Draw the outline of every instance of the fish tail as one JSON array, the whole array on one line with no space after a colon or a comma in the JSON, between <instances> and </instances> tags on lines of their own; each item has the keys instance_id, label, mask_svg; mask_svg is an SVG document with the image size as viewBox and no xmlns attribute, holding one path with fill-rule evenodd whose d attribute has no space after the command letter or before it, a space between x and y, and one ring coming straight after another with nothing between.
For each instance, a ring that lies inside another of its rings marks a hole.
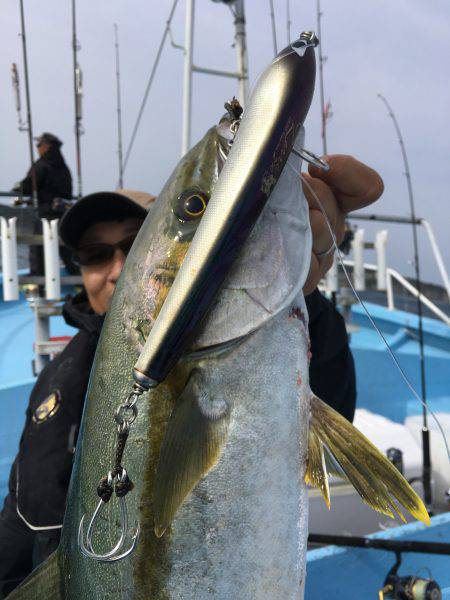
<instances>
[{"instance_id":1,"label":"fish tail","mask_svg":"<svg viewBox=\"0 0 450 600\"><path fill-rule=\"evenodd\" d=\"M311 414L309 431L307 468L305 478L306 483L320 490L329 509L330 507L330 495L328 475L330 473L346 479L352 484L365 503L375 510L392 518L396 514L405 522L400 506L410 513L417 519L429 526L430 520L428 513L422 501L398 470L374 445L347 420L317 397L313 395L311 399Z\"/></svg>"},{"instance_id":2,"label":"fish tail","mask_svg":"<svg viewBox=\"0 0 450 600\"><path fill-rule=\"evenodd\" d=\"M63 596L61 590L61 578L57 555L57 550L24 580L12 593L7 596L8 600L35 600L39 599L52 600L63 600Z\"/></svg>"}]
</instances>

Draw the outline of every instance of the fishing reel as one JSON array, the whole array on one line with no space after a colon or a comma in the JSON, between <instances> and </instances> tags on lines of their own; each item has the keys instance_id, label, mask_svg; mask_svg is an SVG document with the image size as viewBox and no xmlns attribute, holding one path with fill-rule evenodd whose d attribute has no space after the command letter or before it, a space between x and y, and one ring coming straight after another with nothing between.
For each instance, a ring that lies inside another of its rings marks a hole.
<instances>
[{"instance_id":1,"label":"fishing reel","mask_svg":"<svg viewBox=\"0 0 450 600\"><path fill-rule=\"evenodd\" d=\"M379 600L387 599L404 600L441 600L442 596L440 588L436 581L429 579L425 579L412 576L398 577L400 576L393 576L387 580L386 584L379 593Z\"/></svg>"},{"instance_id":2,"label":"fishing reel","mask_svg":"<svg viewBox=\"0 0 450 600\"><path fill-rule=\"evenodd\" d=\"M379 600L385 600L389 599L400 600L442 600L441 590L437 582L432 579L427 579L414 576L400 576L396 574L401 563L401 554L396 552L397 556L396 562L387 575L383 588L379 592Z\"/></svg>"}]
</instances>

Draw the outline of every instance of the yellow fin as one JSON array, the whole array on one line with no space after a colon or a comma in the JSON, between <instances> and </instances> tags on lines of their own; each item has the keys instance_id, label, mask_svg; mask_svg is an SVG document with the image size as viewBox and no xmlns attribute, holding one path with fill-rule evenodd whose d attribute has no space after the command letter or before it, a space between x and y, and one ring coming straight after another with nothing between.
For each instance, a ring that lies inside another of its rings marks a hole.
<instances>
[{"instance_id":1,"label":"yellow fin","mask_svg":"<svg viewBox=\"0 0 450 600\"><path fill-rule=\"evenodd\" d=\"M175 514L189 493L203 476L215 465L227 438L230 410L229 405L224 398L209 397L208 388L199 371L194 371L186 387L173 410L168 422L160 453L156 475L154 501L155 531L156 537L161 537L173 519Z\"/></svg>"},{"instance_id":2,"label":"yellow fin","mask_svg":"<svg viewBox=\"0 0 450 600\"><path fill-rule=\"evenodd\" d=\"M397 503L419 520L429 526L430 519L423 502L396 468L370 441L342 416L315 396L312 395L307 468L305 478L307 483L320 489L329 508L330 502L327 471L342 477L344 475L354 487L365 503L375 510L394 518L394 511L404 522L405 519Z\"/></svg>"},{"instance_id":3,"label":"yellow fin","mask_svg":"<svg viewBox=\"0 0 450 600\"><path fill-rule=\"evenodd\" d=\"M327 468L325 462L324 448L322 443L316 433L314 427L309 427L308 452L308 459L305 477L306 483L320 490L323 496L328 509L330 509L330 495Z\"/></svg>"}]
</instances>

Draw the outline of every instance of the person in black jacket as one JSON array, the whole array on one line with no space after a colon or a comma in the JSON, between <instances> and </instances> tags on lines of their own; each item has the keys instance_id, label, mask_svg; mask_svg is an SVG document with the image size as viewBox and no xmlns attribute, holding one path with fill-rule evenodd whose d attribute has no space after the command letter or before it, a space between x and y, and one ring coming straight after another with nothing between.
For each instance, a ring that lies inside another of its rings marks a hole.
<instances>
[{"instance_id":1,"label":"person in black jacket","mask_svg":"<svg viewBox=\"0 0 450 600\"><path fill-rule=\"evenodd\" d=\"M61 218L64 212L62 200L72 198L72 178L61 151L62 142L54 135L50 133L44 133L36 139L38 152L40 158L32 165L25 178L14 187L12 191L17 191L24 195L32 195L35 189L37 193L37 214L38 218L55 219ZM43 246L30 246L30 275L44 275L44 269ZM62 250L62 257L70 272L74 271L68 255ZM34 226L34 233L39 235L42 231L41 222L36 219Z\"/></svg>"},{"instance_id":2,"label":"person in black jacket","mask_svg":"<svg viewBox=\"0 0 450 600\"><path fill-rule=\"evenodd\" d=\"M62 314L66 322L79 330L66 347L40 374L31 393L18 454L11 470L9 489L0 518L0 598L4 598L39 564L58 546L64 513L66 496L71 473L73 456L90 372L104 316L128 252L154 198L148 193L125 191L121 193L97 193L85 197L70 209L60 225L63 240L76 250L86 291L65 303Z\"/></svg>"},{"instance_id":3,"label":"person in black jacket","mask_svg":"<svg viewBox=\"0 0 450 600\"><path fill-rule=\"evenodd\" d=\"M356 405L356 379L354 362L350 347L344 319L332 302L325 297L316 289L309 295L305 297L309 320L309 331L311 346L311 356L309 373L311 390L352 423Z\"/></svg>"},{"instance_id":4,"label":"person in black jacket","mask_svg":"<svg viewBox=\"0 0 450 600\"><path fill-rule=\"evenodd\" d=\"M19 451L11 472L9 493L0 517L0 598L14 589L32 569L45 559L58 545L74 451L89 375L102 322L125 259L152 197L148 195L133 196L129 191L126 196L113 193L98 193L85 197L67 212L61 223L61 238L76 252L87 292L65 304L64 319L80 330L63 352L44 369L32 391ZM356 397L354 386L354 367L342 318L333 306L315 290L318 282L330 265L330 239L326 226L314 212L312 199L307 192L313 236L311 269L304 287L310 319L311 351L311 388L325 400L351 419ZM347 157L327 157L334 173L308 177L309 184L317 191L328 213L338 239L342 237L345 212L376 200L383 188L379 175L364 165Z\"/></svg>"}]
</instances>

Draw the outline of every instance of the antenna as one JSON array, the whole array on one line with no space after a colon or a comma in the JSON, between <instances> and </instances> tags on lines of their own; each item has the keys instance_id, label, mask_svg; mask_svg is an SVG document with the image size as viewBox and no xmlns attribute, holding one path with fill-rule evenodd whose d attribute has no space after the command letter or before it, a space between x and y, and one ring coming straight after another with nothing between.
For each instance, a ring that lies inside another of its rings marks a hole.
<instances>
[{"instance_id":1,"label":"antenna","mask_svg":"<svg viewBox=\"0 0 450 600\"><path fill-rule=\"evenodd\" d=\"M34 161L33 142L33 133L31 111L29 83L28 68L27 53L26 38L24 13L23 0L20 0L21 26L21 34L23 53L26 98L27 122L23 129L24 130L28 131L29 144L29 148L31 168L32 191L33 201L33 205L36 209L38 204L37 193L36 175L33 166ZM19 98L19 105L20 103L20 96Z\"/></svg>"},{"instance_id":2,"label":"antenna","mask_svg":"<svg viewBox=\"0 0 450 600\"><path fill-rule=\"evenodd\" d=\"M423 465L422 480L424 491L424 498L427 508L431 507L432 500L431 483L431 465L429 431L427 421L427 406L426 389L425 366L423 324L423 319L421 299L422 295L422 285L420 271L417 230L417 220L415 214L415 209L411 178L406 151L402 135L395 115L390 105L387 100L381 93L377 95L387 108L389 117L392 119L397 135L402 154L408 191L410 207L413 236L415 275L416 277L418 296L417 297L418 330L419 336L420 360L421 388L422 407L423 417L422 437Z\"/></svg>"},{"instance_id":3,"label":"antenna","mask_svg":"<svg viewBox=\"0 0 450 600\"><path fill-rule=\"evenodd\" d=\"M123 161L122 138L122 130L121 107L120 75L119 48L118 27L116 23L114 23L115 43L116 71L117 106L117 117L118 139L118 150L119 172L118 188L123 188Z\"/></svg>"},{"instance_id":4,"label":"antenna","mask_svg":"<svg viewBox=\"0 0 450 600\"><path fill-rule=\"evenodd\" d=\"M324 58L322 52L321 18L322 14L320 6L320 0L317 0L317 26L318 36L320 43L318 47L319 59L319 70L320 92L321 109L322 131L321 133L323 149L323 154L327 155L326 123L325 105L324 96L323 68Z\"/></svg>"},{"instance_id":5,"label":"antenna","mask_svg":"<svg viewBox=\"0 0 450 600\"><path fill-rule=\"evenodd\" d=\"M76 0L72 0L72 38L73 60L74 94L75 120L76 154L76 155L78 190L78 198L81 198L82 194L81 152L80 143L80 137L83 132L81 123L82 117L82 72L77 60L77 53L80 48L77 38L76 31Z\"/></svg>"}]
</instances>

